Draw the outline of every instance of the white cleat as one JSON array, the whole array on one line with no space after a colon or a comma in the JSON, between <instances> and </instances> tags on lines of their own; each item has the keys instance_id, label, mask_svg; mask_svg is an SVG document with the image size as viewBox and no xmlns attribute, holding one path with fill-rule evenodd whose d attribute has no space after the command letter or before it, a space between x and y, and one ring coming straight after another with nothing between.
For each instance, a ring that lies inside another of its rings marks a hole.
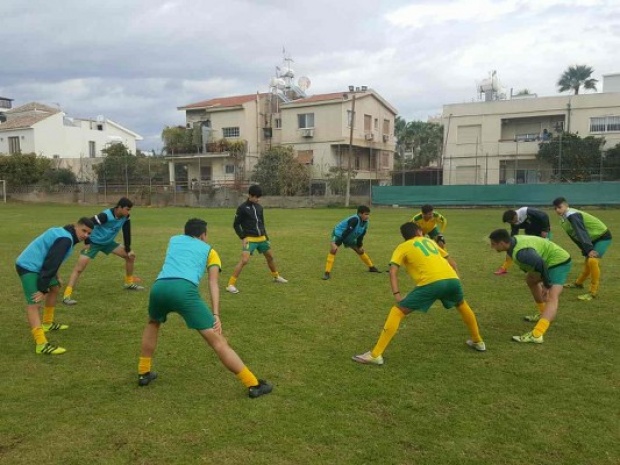
<instances>
[{"instance_id":1,"label":"white cleat","mask_svg":"<svg viewBox=\"0 0 620 465\"><path fill-rule=\"evenodd\" d=\"M288 280L282 277L283 276L279 276L275 278L272 280L276 283L288 283Z\"/></svg>"},{"instance_id":2,"label":"white cleat","mask_svg":"<svg viewBox=\"0 0 620 465\"><path fill-rule=\"evenodd\" d=\"M226 287L226 291L232 294L237 294L240 292L234 285L230 285Z\"/></svg>"},{"instance_id":3,"label":"white cleat","mask_svg":"<svg viewBox=\"0 0 620 465\"><path fill-rule=\"evenodd\" d=\"M486 350L486 346L484 342L485 341L475 342L471 341L473 340L467 340L466 343L468 346L476 350L476 351L485 352Z\"/></svg>"}]
</instances>

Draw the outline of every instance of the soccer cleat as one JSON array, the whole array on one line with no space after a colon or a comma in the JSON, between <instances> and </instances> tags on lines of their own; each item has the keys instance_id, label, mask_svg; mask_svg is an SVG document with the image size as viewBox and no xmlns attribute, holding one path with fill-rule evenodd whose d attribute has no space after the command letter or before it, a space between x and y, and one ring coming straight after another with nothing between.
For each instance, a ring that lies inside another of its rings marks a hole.
<instances>
[{"instance_id":1,"label":"soccer cleat","mask_svg":"<svg viewBox=\"0 0 620 465\"><path fill-rule=\"evenodd\" d=\"M158 377L157 373L153 372L148 372L143 374L139 374L138 379L138 385L141 386L147 386L150 382L154 380Z\"/></svg>"},{"instance_id":2,"label":"soccer cleat","mask_svg":"<svg viewBox=\"0 0 620 465\"><path fill-rule=\"evenodd\" d=\"M543 342L543 336L537 337L533 336L532 332L528 332L520 336L513 336L511 340L522 343L531 343L542 344Z\"/></svg>"},{"instance_id":3,"label":"soccer cleat","mask_svg":"<svg viewBox=\"0 0 620 465\"><path fill-rule=\"evenodd\" d=\"M50 323L43 323L42 326L44 332L61 330L65 330L69 328L69 326L67 325L54 322Z\"/></svg>"},{"instance_id":4,"label":"soccer cleat","mask_svg":"<svg viewBox=\"0 0 620 465\"><path fill-rule=\"evenodd\" d=\"M322 278L324 280L329 280L330 278L330 272L325 272Z\"/></svg>"},{"instance_id":5,"label":"soccer cleat","mask_svg":"<svg viewBox=\"0 0 620 465\"><path fill-rule=\"evenodd\" d=\"M289 283L287 282L289 281L281 276L277 276L279 277L275 277L273 280L274 283Z\"/></svg>"},{"instance_id":6,"label":"soccer cleat","mask_svg":"<svg viewBox=\"0 0 620 465\"><path fill-rule=\"evenodd\" d=\"M578 296L577 298L582 301L590 301L596 298L597 296L598 295L588 292L590 293L583 294Z\"/></svg>"},{"instance_id":7,"label":"soccer cleat","mask_svg":"<svg viewBox=\"0 0 620 465\"><path fill-rule=\"evenodd\" d=\"M228 285L226 288L226 291L232 294L238 294L240 291L235 287L237 286L232 285Z\"/></svg>"},{"instance_id":8,"label":"soccer cleat","mask_svg":"<svg viewBox=\"0 0 620 465\"><path fill-rule=\"evenodd\" d=\"M258 380L260 384L248 388L248 394L250 398L256 398L261 396L267 394L271 393L274 387L265 380Z\"/></svg>"},{"instance_id":9,"label":"soccer cleat","mask_svg":"<svg viewBox=\"0 0 620 465\"><path fill-rule=\"evenodd\" d=\"M494 272L494 274L499 276L500 275L504 275L508 273L508 271L507 270L503 268L500 268Z\"/></svg>"},{"instance_id":10,"label":"soccer cleat","mask_svg":"<svg viewBox=\"0 0 620 465\"><path fill-rule=\"evenodd\" d=\"M44 344L37 345L35 350L36 354L41 355L59 355L65 353L66 349L54 345L48 342Z\"/></svg>"},{"instance_id":11,"label":"soccer cleat","mask_svg":"<svg viewBox=\"0 0 620 465\"><path fill-rule=\"evenodd\" d=\"M374 357L372 356L370 351L361 354L352 356L352 360L359 363L366 364L383 365L384 361L382 356Z\"/></svg>"},{"instance_id":12,"label":"soccer cleat","mask_svg":"<svg viewBox=\"0 0 620 465\"><path fill-rule=\"evenodd\" d=\"M574 283L564 284L564 288L571 289L582 289L584 288L583 284Z\"/></svg>"},{"instance_id":13,"label":"soccer cleat","mask_svg":"<svg viewBox=\"0 0 620 465\"><path fill-rule=\"evenodd\" d=\"M486 350L486 346L484 342L485 341L474 342L471 340L467 340L466 343L468 346L480 352L485 352Z\"/></svg>"},{"instance_id":14,"label":"soccer cleat","mask_svg":"<svg viewBox=\"0 0 620 465\"><path fill-rule=\"evenodd\" d=\"M70 296L63 298L62 303L65 305L69 306L73 306L77 304L78 302L70 297Z\"/></svg>"},{"instance_id":15,"label":"soccer cleat","mask_svg":"<svg viewBox=\"0 0 620 465\"><path fill-rule=\"evenodd\" d=\"M140 291L146 289L142 286L135 283L130 283L132 284L125 284L124 287L125 290L138 291Z\"/></svg>"},{"instance_id":16,"label":"soccer cleat","mask_svg":"<svg viewBox=\"0 0 620 465\"><path fill-rule=\"evenodd\" d=\"M368 271L374 273L381 273L381 271L379 270L374 266L370 267L369 267Z\"/></svg>"},{"instance_id":17,"label":"soccer cleat","mask_svg":"<svg viewBox=\"0 0 620 465\"><path fill-rule=\"evenodd\" d=\"M540 319L541 315L539 312L534 314L524 316L524 321L531 322L538 322Z\"/></svg>"}]
</instances>

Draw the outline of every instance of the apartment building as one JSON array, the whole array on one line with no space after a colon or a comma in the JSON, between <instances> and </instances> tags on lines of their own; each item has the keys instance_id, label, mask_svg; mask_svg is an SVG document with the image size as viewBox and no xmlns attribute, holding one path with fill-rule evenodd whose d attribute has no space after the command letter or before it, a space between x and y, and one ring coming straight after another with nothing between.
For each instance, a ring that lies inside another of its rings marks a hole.
<instances>
[{"instance_id":1,"label":"apartment building","mask_svg":"<svg viewBox=\"0 0 620 465\"><path fill-rule=\"evenodd\" d=\"M604 75L602 92L598 93L544 97L529 95L516 98L444 105L442 119L444 130L443 179L445 184L474 184L530 183L549 182L553 175L551 167L535 159L540 144L555 135L571 132L582 136L604 136L606 149L620 143L620 74Z\"/></svg>"},{"instance_id":2,"label":"apartment building","mask_svg":"<svg viewBox=\"0 0 620 465\"><path fill-rule=\"evenodd\" d=\"M325 192L325 181L332 168L352 169L356 179L384 185L390 181L390 172L393 168L394 138L394 119L398 111L376 92L366 87L352 88L346 91L308 96L303 93L291 93L271 92L216 98L183 106L177 109L185 112L187 129L193 131L199 141L197 153L185 154L172 154L168 157L172 183L180 184L194 180L207 184L220 185L239 180L247 181L262 153L271 146L284 145L293 147L297 161L308 166L312 174L314 192ZM184 180L177 174L185 172L187 176ZM174 169L179 164L183 165L183 170Z\"/></svg>"}]
</instances>

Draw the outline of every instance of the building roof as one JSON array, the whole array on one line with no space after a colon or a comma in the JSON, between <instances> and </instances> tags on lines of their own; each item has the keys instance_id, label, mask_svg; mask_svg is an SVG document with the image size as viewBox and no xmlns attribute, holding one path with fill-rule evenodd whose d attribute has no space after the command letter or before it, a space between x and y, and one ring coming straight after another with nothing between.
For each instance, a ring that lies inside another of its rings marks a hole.
<instances>
[{"instance_id":1,"label":"building roof","mask_svg":"<svg viewBox=\"0 0 620 465\"><path fill-rule=\"evenodd\" d=\"M0 131L19 129L26 129L31 127L35 124L55 114L60 112L60 110L37 102L32 102L25 105L8 110L4 112L7 117L7 121L3 123L0 123Z\"/></svg>"},{"instance_id":2,"label":"building roof","mask_svg":"<svg viewBox=\"0 0 620 465\"><path fill-rule=\"evenodd\" d=\"M224 108L237 107L249 102L256 100L257 95L267 95L265 94L249 94L245 95L242 95L226 97L216 98L195 103L190 104L177 108L178 110L199 109Z\"/></svg>"},{"instance_id":3,"label":"building roof","mask_svg":"<svg viewBox=\"0 0 620 465\"><path fill-rule=\"evenodd\" d=\"M322 102L334 100L335 101L343 101L343 95L348 94L345 92L334 92L336 93L319 94L310 96L305 98L295 100L286 103L291 104L310 103L317 102Z\"/></svg>"},{"instance_id":4,"label":"building roof","mask_svg":"<svg viewBox=\"0 0 620 465\"><path fill-rule=\"evenodd\" d=\"M53 114L60 112L60 109L52 107L36 102L30 102L30 103L17 107L11 109L5 112L5 114L10 115L14 115L18 113L27 113L31 112L42 113L47 113L48 115Z\"/></svg>"}]
</instances>

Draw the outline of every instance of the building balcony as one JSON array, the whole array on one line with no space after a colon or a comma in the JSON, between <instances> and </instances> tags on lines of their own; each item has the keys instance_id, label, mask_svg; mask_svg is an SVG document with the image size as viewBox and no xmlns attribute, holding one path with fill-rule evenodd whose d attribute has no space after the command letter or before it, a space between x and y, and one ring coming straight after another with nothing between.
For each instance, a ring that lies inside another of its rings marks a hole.
<instances>
[{"instance_id":1,"label":"building balcony","mask_svg":"<svg viewBox=\"0 0 620 465\"><path fill-rule=\"evenodd\" d=\"M534 156L538 153L540 141L534 140L526 140L522 141L516 140L500 140L498 143L498 156L525 156L532 155Z\"/></svg>"}]
</instances>

